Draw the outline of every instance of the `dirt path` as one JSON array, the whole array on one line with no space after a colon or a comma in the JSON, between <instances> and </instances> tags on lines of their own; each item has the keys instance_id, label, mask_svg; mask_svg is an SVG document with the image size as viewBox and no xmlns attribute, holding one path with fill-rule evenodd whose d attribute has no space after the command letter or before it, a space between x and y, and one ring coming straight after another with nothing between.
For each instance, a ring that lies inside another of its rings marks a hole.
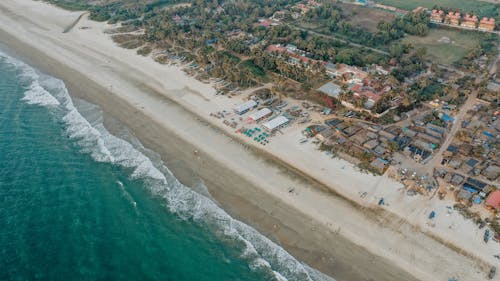
<instances>
[{"instance_id":1,"label":"dirt path","mask_svg":"<svg viewBox=\"0 0 500 281\"><path fill-rule=\"evenodd\" d=\"M446 150L453 140L456 133L461 128L461 124L466 114L475 104L477 95L477 91L473 91L469 96L467 100L461 108L458 114L455 118L455 120L450 131L447 136L445 140L442 144L438 152L434 156L427 164L425 169L424 174L431 174L434 168L441 163L442 159L442 155Z\"/></svg>"},{"instance_id":2,"label":"dirt path","mask_svg":"<svg viewBox=\"0 0 500 281\"><path fill-rule=\"evenodd\" d=\"M68 27L64 29L63 33L67 33L71 31L78 23L84 15L88 13L89 12L85 12L83 13L72 23Z\"/></svg>"}]
</instances>

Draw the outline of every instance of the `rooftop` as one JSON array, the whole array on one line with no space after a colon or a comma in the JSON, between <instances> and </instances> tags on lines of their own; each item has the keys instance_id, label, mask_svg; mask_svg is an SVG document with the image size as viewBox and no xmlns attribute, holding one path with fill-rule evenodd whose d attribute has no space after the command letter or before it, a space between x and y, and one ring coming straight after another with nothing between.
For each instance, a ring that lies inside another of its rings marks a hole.
<instances>
[{"instance_id":1,"label":"rooftop","mask_svg":"<svg viewBox=\"0 0 500 281\"><path fill-rule=\"evenodd\" d=\"M336 98L338 98L339 95L342 90L340 86L332 82L329 82L318 88L318 92L319 91L326 94L327 95Z\"/></svg>"}]
</instances>

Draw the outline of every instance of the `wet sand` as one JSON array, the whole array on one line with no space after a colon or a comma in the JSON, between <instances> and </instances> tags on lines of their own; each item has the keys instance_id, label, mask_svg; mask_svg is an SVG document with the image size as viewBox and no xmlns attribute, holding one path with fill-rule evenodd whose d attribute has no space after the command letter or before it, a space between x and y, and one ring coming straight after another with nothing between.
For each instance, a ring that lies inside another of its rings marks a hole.
<instances>
[{"instance_id":1,"label":"wet sand","mask_svg":"<svg viewBox=\"0 0 500 281\"><path fill-rule=\"evenodd\" d=\"M372 254L363 248L351 242L341 235L333 232L291 207L274 198L262 193L259 188L230 169L203 152L199 147L194 147L169 130L144 115L142 111L119 99L109 91L73 70L49 58L0 30L1 43L9 46L9 50L34 66L49 74L64 80L70 93L74 97L81 98L101 106L105 113L105 118L111 116L126 125L143 144L161 155L167 166L183 184L190 186L199 184L200 178L204 182L213 198L232 216L250 225L282 246L300 260L340 281L365 280L395 280L419 280L412 277L383 258ZM197 149L202 155L201 161L193 153ZM189 113L184 112L197 122L197 118ZM298 177L299 175L289 172L291 177ZM315 186L313 182L303 182ZM213 130L202 124L207 130Z\"/></svg>"},{"instance_id":2,"label":"wet sand","mask_svg":"<svg viewBox=\"0 0 500 281\"><path fill-rule=\"evenodd\" d=\"M150 58L138 56L133 50L127 50L117 47L104 32L110 25L89 21L85 16L69 33L63 33L81 14L62 10L42 3L25 0L5 0L0 3L0 31L0 42L9 46L28 62L42 70L65 81L72 95L100 105L109 117L113 116L126 125L145 146L159 153L167 165L182 182L189 186L197 186L201 179L217 202L233 216L251 225L280 244L297 258L339 280L413 280L440 281L456 275L461 280L481 280L489 268L467 253L433 232L422 215L426 207L406 205L409 199L397 189L399 184L386 178L361 174L340 161L317 152L313 146L297 146L294 140L300 133L297 128L277 137L265 148L255 147L210 117L208 113L221 108L229 109L234 101L214 98L214 89L184 74L179 68L159 65ZM384 196L392 196L391 207L379 208L375 203L359 199L358 191L366 188L370 191L378 191ZM489 256L483 245L466 244L481 256ZM466 232L450 233L460 246ZM450 234L445 223L442 227Z\"/></svg>"}]
</instances>

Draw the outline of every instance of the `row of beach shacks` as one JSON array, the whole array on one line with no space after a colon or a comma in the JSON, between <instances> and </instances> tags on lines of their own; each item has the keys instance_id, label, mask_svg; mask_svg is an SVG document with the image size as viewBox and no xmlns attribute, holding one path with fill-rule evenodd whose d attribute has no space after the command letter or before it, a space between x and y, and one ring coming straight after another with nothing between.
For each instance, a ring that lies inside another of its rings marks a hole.
<instances>
[{"instance_id":1,"label":"row of beach shacks","mask_svg":"<svg viewBox=\"0 0 500 281\"><path fill-rule=\"evenodd\" d=\"M280 115L262 124L262 127L267 131L272 132L277 130L287 125L290 120L284 116ZM248 117L248 120L252 122L259 122L272 115L272 110L266 107L259 110ZM255 100L250 100L237 106L233 109L236 114L242 115L255 108L259 105Z\"/></svg>"}]
</instances>

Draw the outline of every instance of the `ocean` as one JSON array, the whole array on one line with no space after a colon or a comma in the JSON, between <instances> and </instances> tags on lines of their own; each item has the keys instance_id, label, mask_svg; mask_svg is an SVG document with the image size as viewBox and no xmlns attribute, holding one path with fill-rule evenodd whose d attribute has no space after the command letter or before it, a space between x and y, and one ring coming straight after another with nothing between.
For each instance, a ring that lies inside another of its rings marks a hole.
<instances>
[{"instance_id":1,"label":"ocean","mask_svg":"<svg viewBox=\"0 0 500 281\"><path fill-rule=\"evenodd\" d=\"M62 80L47 75L0 50L0 281L15 280L173 280L177 281L230 280L333 280L299 262L280 247L245 224L232 218L209 198L180 183L155 153L145 148L123 126L117 135L110 134L103 124L103 115L100 107L81 100L72 100Z\"/></svg>"}]
</instances>

